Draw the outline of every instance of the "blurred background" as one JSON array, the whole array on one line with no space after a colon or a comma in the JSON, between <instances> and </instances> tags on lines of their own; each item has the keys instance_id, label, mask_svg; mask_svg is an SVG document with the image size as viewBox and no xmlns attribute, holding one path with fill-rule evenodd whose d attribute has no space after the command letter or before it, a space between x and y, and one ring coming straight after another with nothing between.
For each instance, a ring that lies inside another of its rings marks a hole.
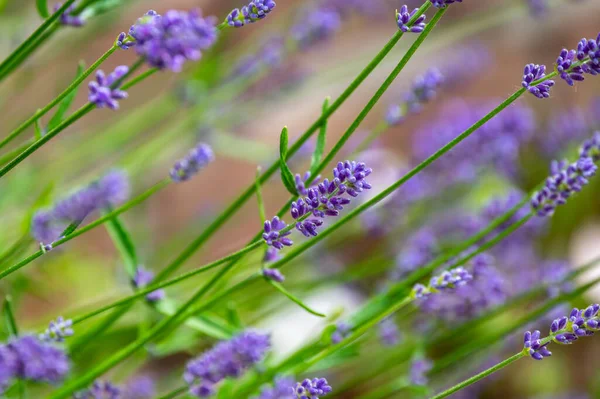
<instances>
[{"instance_id":1,"label":"blurred background","mask_svg":"<svg viewBox=\"0 0 600 399\"><path fill-rule=\"evenodd\" d=\"M1 183L0 244L4 269L38 248L30 233L31 214L117 167L130 176L132 197L169 175L169 168L199 141L212 145L216 161L189 182L172 185L122 216L144 266L157 272L167 264L254 180L257 166L268 167L277 157L281 127L289 126L292 141L318 118L324 97L336 98L397 30L393 12L403 4L396 0L328 4L340 20L308 38L301 28L321 21L309 15L327 2L278 0L276 10L265 20L238 30L225 30L214 48L179 74L160 72L131 90L118 111L97 110L83 118L11 172ZM578 145L600 127L600 80L591 78L573 88L558 81L549 100L539 100L529 94L491 123L390 198L286 268L286 287L329 316L325 322L303 312L266 284L260 282L218 304L199 327L183 326L112 371L107 377L120 384L139 376L153 376L160 393L179 386L184 361L232 333L225 314L234 308L245 325L273 332L273 362L317 335L326 324L345 319L388 284L465 237L515 198L526 196L547 176L551 159L576 158ZM347 145L342 155L370 164L376 194L519 88L524 64L539 63L551 67L562 47L573 48L582 37L597 37L599 1L549 1L545 10L537 10L528 0L479 0L453 6ZM456 343L446 342L433 348L421 347L421 338L449 332L557 274L562 276L600 256L600 184L596 181L548 220L535 219L488 255L494 257L493 277L482 277L481 297L418 304L416 309L393 320L399 332L399 342L387 347L374 332L365 348L317 368L331 381L335 398L418 397L419 391L393 390L393 382L406 377L415 358L441 359ZM89 13L85 27L62 27L0 87L1 137L60 93L75 78L78 63L92 64L146 10L202 8L204 14L224 18L239 2L227 0L111 0ZM13 296L19 325L26 331L38 331L59 314L69 318L131 293L121 257L104 226L75 239L0 282L0 294ZM490 398L600 398L599 372L600 342L592 337L569 347L554 347L554 357L538 364L527 358L455 397ZM242 248L262 226L255 200L250 200L181 270L196 267ZM73 357L78 370L84 370L124 345L161 316L141 304ZM345 131L415 38L408 34L378 68L330 120L327 141L328 150ZM520 350L522 329L460 362L431 374L429 384L434 391L460 381L494 361ZM41 23L33 0L0 0L0 58L4 58ZM492 333L549 298L600 276L600 268L592 269L566 286L561 285L501 314L471 336ZM406 109L407 93L434 67L445 77L425 103L414 109ZM553 315L600 300L600 284L528 326L545 331ZM278 177L263 187L268 216L274 214L289 198ZM166 292L177 303L185 300L209 275L195 277ZM256 270L262 259L252 255L216 289L220 290ZM135 51L118 51L100 67L106 71L135 62ZM314 138L290 162L293 173L303 173L309 166ZM1 162L34 134L32 128L0 154ZM359 145L374 129L381 133L366 150ZM73 109L87 101L87 88L80 88ZM77 336L100 321L102 317L78 325ZM32 397L44 397L45 387L32 387ZM390 392L377 394L376 389L388 386Z\"/></svg>"}]
</instances>

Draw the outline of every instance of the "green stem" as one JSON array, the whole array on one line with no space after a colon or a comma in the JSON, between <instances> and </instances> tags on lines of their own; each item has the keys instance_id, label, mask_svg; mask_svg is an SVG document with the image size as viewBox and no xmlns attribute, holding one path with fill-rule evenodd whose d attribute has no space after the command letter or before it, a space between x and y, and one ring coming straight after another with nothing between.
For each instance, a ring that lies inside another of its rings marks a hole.
<instances>
[{"instance_id":1,"label":"green stem","mask_svg":"<svg viewBox=\"0 0 600 399\"><path fill-rule=\"evenodd\" d=\"M74 90L91 74L111 55L115 52L118 47L114 45L105 53L80 76L74 81L60 94L46 106L38 111L23 123L0 142L0 148L2 148L17 137L37 120L43 116L59 103Z\"/></svg>"},{"instance_id":2,"label":"green stem","mask_svg":"<svg viewBox=\"0 0 600 399\"><path fill-rule=\"evenodd\" d=\"M23 63L29 56L32 53L43 44L59 29L60 25L56 24L49 29L28 46L26 53L22 53L14 59L12 61L4 70L4 75L9 75Z\"/></svg>"},{"instance_id":3,"label":"green stem","mask_svg":"<svg viewBox=\"0 0 600 399\"><path fill-rule=\"evenodd\" d=\"M31 51L27 51L31 44L35 43L36 40L66 11L75 0L67 0L59 9L48 18L19 46L0 64L0 81L7 77L6 70L10 65L12 61L23 53L30 54Z\"/></svg>"},{"instance_id":4,"label":"green stem","mask_svg":"<svg viewBox=\"0 0 600 399\"><path fill-rule=\"evenodd\" d=\"M166 187L171 181L170 179L165 179L152 187L148 190L137 197L124 204L120 207L78 230L77 230L51 244L55 248L71 240L76 237L85 233L97 227L141 203L157 192ZM22 260L18 263L0 272L0 280L13 273L43 255L44 251L40 250L39 251Z\"/></svg>"},{"instance_id":5,"label":"green stem","mask_svg":"<svg viewBox=\"0 0 600 399\"><path fill-rule=\"evenodd\" d=\"M522 358L526 356L523 352L519 352L511 357L480 373L456 385L441 393L434 396L429 399L441 399L449 396L473 384L511 364Z\"/></svg>"},{"instance_id":6,"label":"green stem","mask_svg":"<svg viewBox=\"0 0 600 399\"><path fill-rule=\"evenodd\" d=\"M381 121L368 135L357 147L353 152L352 158L357 155L369 148L372 143L391 126L385 121Z\"/></svg>"},{"instance_id":7,"label":"green stem","mask_svg":"<svg viewBox=\"0 0 600 399\"><path fill-rule=\"evenodd\" d=\"M188 391L189 389L186 385L185 387L181 387L174 390L160 397L159 399L172 399L177 397Z\"/></svg>"}]
</instances>

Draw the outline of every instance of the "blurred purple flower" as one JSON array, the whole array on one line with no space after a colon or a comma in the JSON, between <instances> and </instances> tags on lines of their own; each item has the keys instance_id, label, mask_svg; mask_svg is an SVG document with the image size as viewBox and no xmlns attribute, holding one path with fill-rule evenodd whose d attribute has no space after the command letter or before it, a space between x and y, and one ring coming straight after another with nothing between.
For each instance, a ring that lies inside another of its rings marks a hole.
<instances>
[{"instance_id":1,"label":"blurred purple flower","mask_svg":"<svg viewBox=\"0 0 600 399\"><path fill-rule=\"evenodd\" d=\"M89 83L89 94L88 98L89 102L94 104L99 108L103 108L107 107L113 110L117 110L119 106L118 100L124 99L128 97L127 93L118 89L120 80L128 73L129 69L127 66L119 66L111 73L107 77L101 69L96 72L96 80Z\"/></svg>"},{"instance_id":2,"label":"blurred purple flower","mask_svg":"<svg viewBox=\"0 0 600 399\"><path fill-rule=\"evenodd\" d=\"M401 335L397 325L391 318L387 318L380 322L378 327L379 329L379 336L381 341L384 346L392 347L397 345L401 339Z\"/></svg>"},{"instance_id":3,"label":"blurred purple flower","mask_svg":"<svg viewBox=\"0 0 600 399\"><path fill-rule=\"evenodd\" d=\"M121 390L118 387L107 381L95 381L89 389L79 392L74 395L74 399L123 399Z\"/></svg>"},{"instance_id":4,"label":"blurred purple flower","mask_svg":"<svg viewBox=\"0 0 600 399\"><path fill-rule=\"evenodd\" d=\"M76 27L80 27L84 25L86 21L81 15L74 15L73 13L75 10L78 2L76 1L67 8L63 14L59 17L59 21L61 25ZM53 8L53 12L56 12L62 7L63 3L56 3Z\"/></svg>"},{"instance_id":5,"label":"blurred purple flower","mask_svg":"<svg viewBox=\"0 0 600 399\"><path fill-rule=\"evenodd\" d=\"M295 394L293 393L293 389L295 382L291 377L280 377L275 380L273 387L268 386L263 388L259 396L254 399L295 399Z\"/></svg>"},{"instance_id":6,"label":"blurred purple flower","mask_svg":"<svg viewBox=\"0 0 600 399\"><path fill-rule=\"evenodd\" d=\"M349 323L345 322L338 322L336 325L336 329L331 336L331 340L333 344L337 344L341 342L346 338L352 333L352 327Z\"/></svg>"},{"instance_id":7,"label":"blurred purple flower","mask_svg":"<svg viewBox=\"0 0 600 399\"><path fill-rule=\"evenodd\" d=\"M409 377L411 384L419 386L427 386L429 379L428 381L427 375L433 366L432 362L427 359L415 359L411 364L410 371L410 377Z\"/></svg>"},{"instance_id":8,"label":"blurred purple flower","mask_svg":"<svg viewBox=\"0 0 600 399\"><path fill-rule=\"evenodd\" d=\"M35 382L58 383L64 379L70 370L69 360L64 351L49 343L42 342L37 338L33 336L23 336L10 341L7 346L14 356L16 363L15 376L22 379L30 380Z\"/></svg>"},{"instance_id":9,"label":"blurred purple flower","mask_svg":"<svg viewBox=\"0 0 600 399\"><path fill-rule=\"evenodd\" d=\"M342 23L340 13L330 7L323 7L321 6L305 11L291 29L291 35L303 51L316 44L327 40L335 34L341 27Z\"/></svg>"},{"instance_id":10,"label":"blurred purple flower","mask_svg":"<svg viewBox=\"0 0 600 399\"><path fill-rule=\"evenodd\" d=\"M134 286L138 289L144 288L151 284L155 276L153 272L144 268L142 265L138 265L133 281ZM158 289L158 290L151 292L146 295L146 300L150 302L157 302L165 298L165 293L164 289Z\"/></svg>"},{"instance_id":11,"label":"blurred purple flower","mask_svg":"<svg viewBox=\"0 0 600 399\"><path fill-rule=\"evenodd\" d=\"M127 382L124 391L124 399L152 399L156 397L156 392L154 380L149 376L138 376Z\"/></svg>"},{"instance_id":12,"label":"blurred purple flower","mask_svg":"<svg viewBox=\"0 0 600 399\"><path fill-rule=\"evenodd\" d=\"M200 143L186 155L186 157L176 162L170 172L170 176L173 181L178 183L190 180L195 175L209 164L214 161L214 153L212 149L208 144Z\"/></svg>"},{"instance_id":13,"label":"blurred purple flower","mask_svg":"<svg viewBox=\"0 0 600 399\"><path fill-rule=\"evenodd\" d=\"M235 9L230 12L226 19L226 22L229 26L238 28L250 23L253 23L264 18L275 8L276 4L274 0L251 0L248 4L240 9Z\"/></svg>"},{"instance_id":14,"label":"blurred purple flower","mask_svg":"<svg viewBox=\"0 0 600 399\"><path fill-rule=\"evenodd\" d=\"M49 342L50 341L63 342L66 337L71 337L74 333L72 326L72 320L70 319L65 320L61 315L56 320L49 323L49 326L44 333L40 335L40 340Z\"/></svg>"}]
</instances>

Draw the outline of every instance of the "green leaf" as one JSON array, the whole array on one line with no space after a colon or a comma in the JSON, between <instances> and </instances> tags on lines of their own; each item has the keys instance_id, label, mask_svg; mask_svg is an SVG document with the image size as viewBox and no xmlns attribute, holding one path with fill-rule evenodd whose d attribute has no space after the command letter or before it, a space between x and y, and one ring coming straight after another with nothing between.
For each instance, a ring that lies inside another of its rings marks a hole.
<instances>
[{"instance_id":1,"label":"green leaf","mask_svg":"<svg viewBox=\"0 0 600 399\"><path fill-rule=\"evenodd\" d=\"M6 327L8 333L12 336L18 336L18 329L14 315L12 300L11 296L6 296L3 307L3 312L4 320Z\"/></svg>"},{"instance_id":2,"label":"green leaf","mask_svg":"<svg viewBox=\"0 0 600 399\"><path fill-rule=\"evenodd\" d=\"M134 279L139 264L137 254L134 243L129 233L121 222L117 217L114 217L105 224L108 232L115 246L118 250L123 260L125 269L130 278ZM106 213L109 213L111 210L107 208Z\"/></svg>"},{"instance_id":3,"label":"green leaf","mask_svg":"<svg viewBox=\"0 0 600 399\"><path fill-rule=\"evenodd\" d=\"M228 328L226 325L215 318L205 315L199 315L189 318L185 321L185 325L210 337L221 340L229 339L233 336L234 331ZM153 305L162 315L172 316L179 307L181 305L168 298L166 298Z\"/></svg>"},{"instance_id":4,"label":"green leaf","mask_svg":"<svg viewBox=\"0 0 600 399\"><path fill-rule=\"evenodd\" d=\"M229 303L227 309L227 319L230 325L234 328L238 330L242 330L244 327L243 323L239 314L233 303Z\"/></svg>"},{"instance_id":5,"label":"green leaf","mask_svg":"<svg viewBox=\"0 0 600 399\"><path fill-rule=\"evenodd\" d=\"M38 12L39 13L41 17L45 19L49 17L49 12L47 2L47 0L36 0L36 5Z\"/></svg>"},{"instance_id":6,"label":"green leaf","mask_svg":"<svg viewBox=\"0 0 600 399\"><path fill-rule=\"evenodd\" d=\"M33 217L39 209L49 205L51 203L52 195L54 191L54 183L49 183L44 189L37 198L23 220L21 227L23 234L29 234Z\"/></svg>"},{"instance_id":7,"label":"green leaf","mask_svg":"<svg viewBox=\"0 0 600 399\"><path fill-rule=\"evenodd\" d=\"M289 299L298 305L309 313L319 317L326 317L326 315L316 311L312 309L307 305L303 303L300 299L296 297L285 289L282 285L271 280L267 279L268 282L279 291Z\"/></svg>"},{"instance_id":8,"label":"green leaf","mask_svg":"<svg viewBox=\"0 0 600 399\"><path fill-rule=\"evenodd\" d=\"M286 162L287 158L288 146L288 128L284 127L281 133L280 140L280 166L282 182L289 192L294 196L298 196L294 180L294 176Z\"/></svg>"},{"instance_id":9,"label":"green leaf","mask_svg":"<svg viewBox=\"0 0 600 399\"><path fill-rule=\"evenodd\" d=\"M326 142L326 138L328 123L326 118L321 126L318 136L314 152L311 161L310 171L315 170L320 163L324 152ZM325 114L329 107L330 97L327 97L324 101L322 109L322 114Z\"/></svg>"},{"instance_id":10,"label":"green leaf","mask_svg":"<svg viewBox=\"0 0 600 399\"><path fill-rule=\"evenodd\" d=\"M51 131L56 127L64 120L65 116L74 100L77 94L79 86L77 86L61 101L56 112L49 122L46 131ZM75 80L83 74L85 70L85 64L80 60Z\"/></svg>"},{"instance_id":11,"label":"green leaf","mask_svg":"<svg viewBox=\"0 0 600 399\"><path fill-rule=\"evenodd\" d=\"M34 136L36 141L41 139L43 135L42 129L40 125L39 119L36 119L34 123L35 132L35 136Z\"/></svg>"},{"instance_id":12,"label":"green leaf","mask_svg":"<svg viewBox=\"0 0 600 399\"><path fill-rule=\"evenodd\" d=\"M263 196L262 193L261 184L259 179L261 174L261 169L259 166L257 169L255 180L256 195L259 209L259 214L262 222L266 221L266 214Z\"/></svg>"}]
</instances>

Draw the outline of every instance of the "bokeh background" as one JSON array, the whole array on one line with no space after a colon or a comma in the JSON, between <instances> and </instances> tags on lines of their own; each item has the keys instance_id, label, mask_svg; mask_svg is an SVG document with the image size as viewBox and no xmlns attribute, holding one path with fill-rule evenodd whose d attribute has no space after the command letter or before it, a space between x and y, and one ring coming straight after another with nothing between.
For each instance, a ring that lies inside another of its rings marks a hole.
<instances>
[{"instance_id":1,"label":"bokeh background","mask_svg":"<svg viewBox=\"0 0 600 399\"><path fill-rule=\"evenodd\" d=\"M280 129L287 124L294 139L318 118L324 97L336 98L395 32L394 11L402 2L373 0L363 11L344 18L341 28L328 39L285 57L279 65L228 84L240 61L257 54L268 39L289 33L313 3L309 1L278 0L276 11L264 21L236 30L226 30L214 48L180 74L158 73L131 91L118 112L97 110L75 124L3 179L0 188L0 249L4 254L20 241L17 253L3 259L2 269L36 249L36 243L29 236L28 216L47 192L46 205L115 167L128 171L134 195L165 177L173 163L200 140L213 145L217 160L190 182L171 186L123 216L145 267L160 271L230 202L253 181L257 166L266 166L276 159ZM452 117L485 104L496 104L520 87L523 65L531 62L551 65L562 47L574 47L581 37L596 37L600 4L596 1L553 1L543 15L533 15L526 0L470 0L451 9L349 143L345 156L384 119L389 105L400 102L416 76L435 66L447 77L433 101L397 127L390 128L358 159L371 164L375 191L392 183L412 164L418 134L441 134L441 126L459 123ZM387 215L376 223L394 226L379 235L366 216L295 262L287 272L289 287L318 309L344 319L381 288L417 231L442 219L445 211L475 213L493 197L517 189L527 194L546 176L550 160L576 154L574 149L599 126L600 105L596 104L600 81L591 78L573 88L558 81L550 99L541 101L528 94L517 106L531 110L534 125L529 138L514 149L516 175L508 178L491 165L483 165L469 181L441 189L424 202L426 209L395 205L393 199L378 211ZM14 297L19 324L26 330L37 331L58 315L72 316L131 293L121 259L104 227L76 239L0 283L0 293ZM73 80L80 60L89 65L146 10L201 7L205 15L224 16L239 3L231 0L120 0L100 15L91 16L84 28L62 28L11 77L0 85L1 137L38 109L42 107ZM483 382L464 397L509 398L600 397L599 370L600 341L591 337L571 347L555 347L553 358L537 364L526 359ZM541 263L557 258L574 268L600 255L600 185L596 183L560 210L527 244L536 250L536 258L499 259L511 270L545 272ZM224 326L227 309L236 308L246 324L272 331L277 359L319 332L325 322L304 314L264 284L254 286L220 304L209 316ZM108 377L120 383L142 374L154 377L161 393L179 385L184 360L215 343L215 338L185 325L111 372ZM385 349L373 336L367 351L341 365L322 366L332 385L348 387L331 397L356 398L407 373L408 362L399 362L377 378L353 384L352 379L375 368ZM255 201L250 201L184 267L193 268L241 248L261 225ZM159 316L142 305L75 355L75 363L83 370L130 341ZM0 0L0 58L4 58L41 23L33 0ZM414 39L406 38L329 122L328 149L342 134ZM439 389L466 377L492 360L518 351L522 344L519 332L432 377L430 385ZM433 321L435 327L423 330L428 334L453 325L436 314L420 310L397 321L408 345L414 338L417 320ZM268 214L275 213L288 197L279 179L273 179L263 188ZM209 277L200 275L167 292L180 302ZM106 70L133 63L136 53L119 51L101 67ZM292 160L292 169L299 174L309 166L311 145ZM261 264L254 256L222 286L250 273ZM495 330L532 306L512 310L487 326ZM600 286L572 302L578 306L600 300ZM477 150L494 153L502 143L491 140ZM74 106L85 103L87 91L80 89ZM408 187L395 196L397 204L415 188ZM505 277L509 286L521 278L518 272ZM388 397L410 397L415 393L398 391ZM433 358L442 357L445 348L427 354ZM81 324L77 334L99 321ZM545 332L546 320L532 324ZM580 278L578 285L592 278L589 273ZM6 152L19 147L16 141Z\"/></svg>"}]
</instances>

